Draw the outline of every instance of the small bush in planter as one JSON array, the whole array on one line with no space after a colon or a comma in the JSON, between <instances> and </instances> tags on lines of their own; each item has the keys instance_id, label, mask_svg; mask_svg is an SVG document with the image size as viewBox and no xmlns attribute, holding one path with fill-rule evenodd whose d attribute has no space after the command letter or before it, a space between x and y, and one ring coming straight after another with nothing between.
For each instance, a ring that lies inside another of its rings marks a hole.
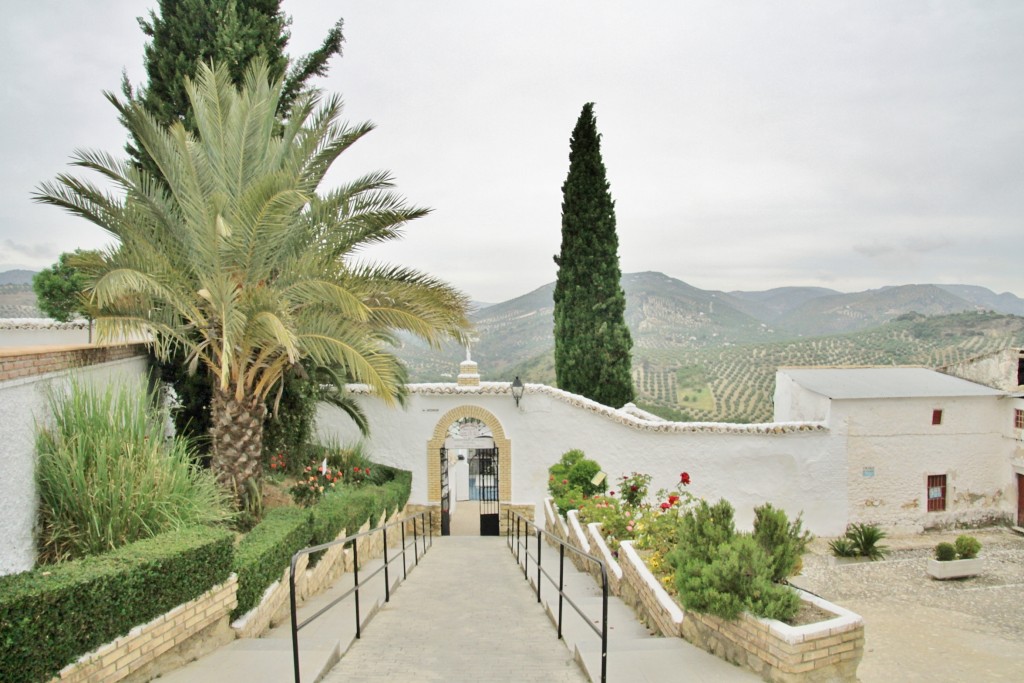
<instances>
[{"instance_id":1,"label":"small bush in planter","mask_svg":"<svg viewBox=\"0 0 1024 683\"><path fill-rule=\"evenodd\" d=\"M942 542L936 545L934 552L936 560L946 562L955 560L957 557L957 551L953 544L946 542Z\"/></svg>"},{"instance_id":2,"label":"small bush in planter","mask_svg":"<svg viewBox=\"0 0 1024 683\"><path fill-rule=\"evenodd\" d=\"M783 509L774 508L769 502L754 508L755 517L753 525L753 537L770 556L772 564L772 581L778 583L783 581L788 577L798 574L802 565L802 556L811 540L811 533L802 530L802 519L800 514L791 523Z\"/></svg>"},{"instance_id":3,"label":"small bush in planter","mask_svg":"<svg viewBox=\"0 0 1024 683\"><path fill-rule=\"evenodd\" d=\"M732 506L724 499L713 505L702 500L680 517L678 546L666 557L669 565L675 568L675 585L685 608L710 613L726 619L735 619L741 611L748 610L755 615L782 620L791 619L799 607L799 596L789 588L772 582L774 564L772 558L752 535L736 533L734 525Z\"/></svg>"},{"instance_id":4,"label":"small bush in planter","mask_svg":"<svg viewBox=\"0 0 1024 683\"><path fill-rule=\"evenodd\" d=\"M829 543L829 547L835 557L856 557L858 553L852 541L844 536L833 540Z\"/></svg>"},{"instance_id":5,"label":"small bush in planter","mask_svg":"<svg viewBox=\"0 0 1024 683\"><path fill-rule=\"evenodd\" d=\"M978 540L971 536L965 535L961 535L954 541L954 546L958 559L972 559L976 557L981 548L981 544Z\"/></svg>"}]
</instances>

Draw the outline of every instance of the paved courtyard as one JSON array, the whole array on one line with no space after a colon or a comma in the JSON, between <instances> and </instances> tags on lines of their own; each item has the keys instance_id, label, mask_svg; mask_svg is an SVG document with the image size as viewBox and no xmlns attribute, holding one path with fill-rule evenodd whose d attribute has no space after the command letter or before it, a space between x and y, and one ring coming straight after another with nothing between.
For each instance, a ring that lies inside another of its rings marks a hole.
<instances>
[{"instance_id":1,"label":"paved courtyard","mask_svg":"<svg viewBox=\"0 0 1024 683\"><path fill-rule=\"evenodd\" d=\"M1024 679L1024 538L1006 529L943 532L888 538L882 542L892 549L886 561L830 567L826 539L817 539L805 559L804 573L792 582L862 615L866 622L866 649L858 673L862 683L878 683L894 681L1019 681ZM971 534L984 544L980 555L986 558L986 569L982 576L955 581L935 581L925 573L926 561L938 541L951 541L961 533Z\"/></svg>"}]
</instances>

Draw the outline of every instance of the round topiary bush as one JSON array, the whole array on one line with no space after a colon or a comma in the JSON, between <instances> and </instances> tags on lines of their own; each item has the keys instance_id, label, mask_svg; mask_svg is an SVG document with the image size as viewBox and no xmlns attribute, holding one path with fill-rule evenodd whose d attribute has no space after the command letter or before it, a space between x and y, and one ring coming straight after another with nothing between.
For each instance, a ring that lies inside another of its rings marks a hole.
<instances>
[{"instance_id":1,"label":"round topiary bush","mask_svg":"<svg viewBox=\"0 0 1024 683\"><path fill-rule=\"evenodd\" d=\"M955 560L957 556L957 552L953 544L946 542L941 542L935 546L934 552L935 554L935 559L939 561L950 561Z\"/></svg>"},{"instance_id":2,"label":"round topiary bush","mask_svg":"<svg viewBox=\"0 0 1024 683\"><path fill-rule=\"evenodd\" d=\"M981 548L981 544L978 540L971 536L965 535L961 535L956 539L954 544L955 550L960 559L971 559L976 557Z\"/></svg>"}]
</instances>

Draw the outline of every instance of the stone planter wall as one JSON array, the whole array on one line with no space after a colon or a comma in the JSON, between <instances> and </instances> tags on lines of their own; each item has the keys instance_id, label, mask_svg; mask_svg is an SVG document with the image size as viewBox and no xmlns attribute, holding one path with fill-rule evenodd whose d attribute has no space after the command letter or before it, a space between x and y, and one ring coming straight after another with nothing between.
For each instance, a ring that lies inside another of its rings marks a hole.
<instances>
[{"instance_id":1,"label":"stone planter wall","mask_svg":"<svg viewBox=\"0 0 1024 683\"><path fill-rule=\"evenodd\" d=\"M606 564L606 569L609 587L609 591L611 595L619 596L622 578L622 570L612 553L600 530L601 523L590 523L585 526L585 532L592 548L592 554L604 560ZM600 570L595 567L592 573L597 581L600 582Z\"/></svg>"},{"instance_id":2,"label":"stone planter wall","mask_svg":"<svg viewBox=\"0 0 1024 683\"><path fill-rule=\"evenodd\" d=\"M226 582L213 588L194 600L183 604L143 625L135 627L127 634L81 657L79 661L64 668L52 683L87 683L93 681L112 683L118 681L147 681L161 673L172 670L185 662L203 655L233 640L234 636L227 624L230 613L236 606L237 579L233 573Z\"/></svg>"},{"instance_id":3,"label":"stone planter wall","mask_svg":"<svg viewBox=\"0 0 1024 683\"><path fill-rule=\"evenodd\" d=\"M790 626L779 621L760 618L744 613L736 621L729 621L710 615L685 611L661 585L645 564L630 540L621 544L617 560L608 553L609 577L619 574L617 595L632 608L647 626L668 637L680 637L728 661L758 673L764 680L779 683L857 683L856 671L864 651L864 621L859 615L803 591L798 591L803 599L836 616L826 621L800 626ZM588 546L601 556L601 545L594 536L599 534L599 525L589 525ZM568 526L570 542L574 539L573 514L570 510ZM548 517L549 532L556 533L557 522Z\"/></svg>"}]
</instances>

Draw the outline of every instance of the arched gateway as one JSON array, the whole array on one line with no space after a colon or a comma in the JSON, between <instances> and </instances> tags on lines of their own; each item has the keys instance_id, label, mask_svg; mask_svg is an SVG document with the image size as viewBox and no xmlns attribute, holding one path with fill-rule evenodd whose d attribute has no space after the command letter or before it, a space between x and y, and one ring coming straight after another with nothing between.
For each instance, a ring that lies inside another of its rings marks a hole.
<instances>
[{"instance_id":1,"label":"arched gateway","mask_svg":"<svg viewBox=\"0 0 1024 683\"><path fill-rule=\"evenodd\" d=\"M450 410L439 419L427 444L427 469L428 501L441 503L442 512L442 535L450 533L450 512L454 507L452 474L464 467L469 485L469 496L480 503L480 535L497 535L499 531L501 505L511 500L511 470L512 448L501 423L492 413L478 406L464 405Z\"/></svg>"}]
</instances>

